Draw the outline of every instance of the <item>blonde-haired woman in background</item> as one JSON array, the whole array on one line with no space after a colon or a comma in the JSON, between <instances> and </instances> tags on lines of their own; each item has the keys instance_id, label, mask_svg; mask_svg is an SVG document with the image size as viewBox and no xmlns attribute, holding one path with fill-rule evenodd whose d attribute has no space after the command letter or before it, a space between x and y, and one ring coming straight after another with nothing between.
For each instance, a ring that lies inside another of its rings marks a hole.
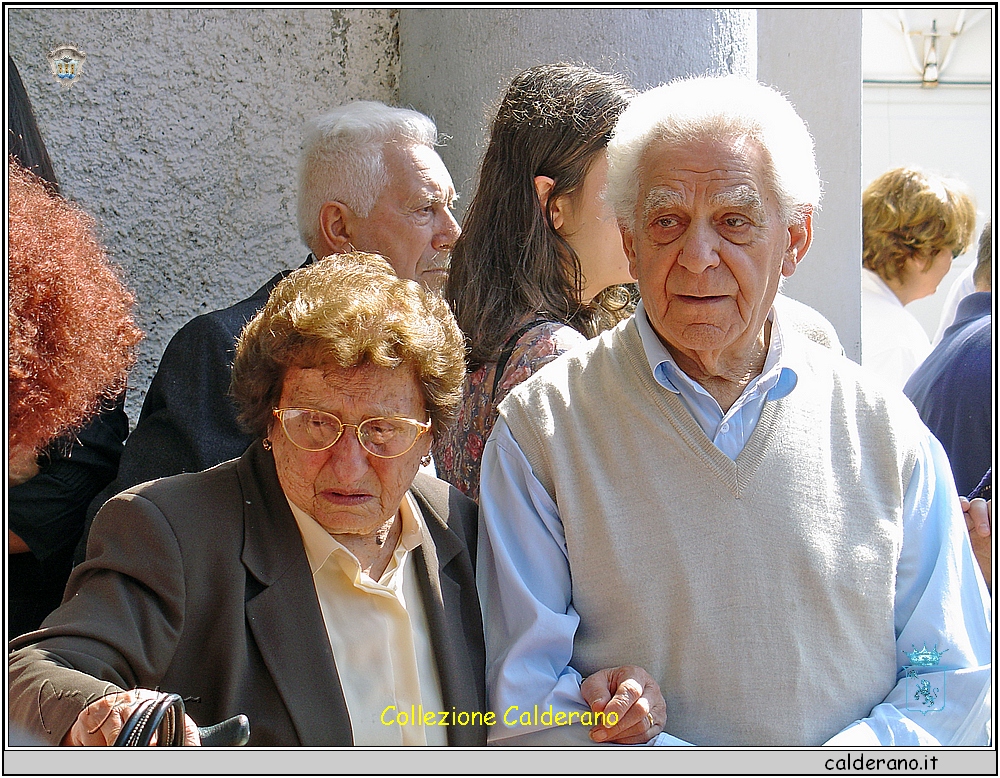
<instances>
[{"instance_id":1,"label":"blonde-haired woman in background","mask_svg":"<svg viewBox=\"0 0 1000 778\"><path fill-rule=\"evenodd\" d=\"M975 223L975 205L968 187L958 180L944 178L913 168L902 167L887 171L873 181L864 191L862 201L863 253L862 288L862 364L899 389L931 350L929 338L921 325L905 307L911 302L933 294L950 269L954 257L964 253L972 239Z\"/></svg>"}]
</instances>

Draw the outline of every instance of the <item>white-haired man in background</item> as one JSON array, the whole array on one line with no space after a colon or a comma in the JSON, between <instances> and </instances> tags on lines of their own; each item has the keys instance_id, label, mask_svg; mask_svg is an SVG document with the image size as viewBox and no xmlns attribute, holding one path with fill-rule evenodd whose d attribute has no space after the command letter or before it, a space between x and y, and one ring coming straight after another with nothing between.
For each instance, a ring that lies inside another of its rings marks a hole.
<instances>
[{"instance_id":1,"label":"white-haired man in background","mask_svg":"<svg viewBox=\"0 0 1000 778\"><path fill-rule=\"evenodd\" d=\"M483 456L478 574L487 640L488 699L499 720L490 742L513 745L588 743L587 731L523 712L602 710L614 692L580 679L625 660L650 672L666 700L666 716L653 705L646 719L654 743L735 746L985 745L991 649L986 588L972 555L947 458L903 395L872 384L856 364L792 331L772 305L782 277L791 275L809 248L820 189L811 136L789 102L771 88L732 76L685 80L647 91L625 109L609 147L609 195L642 299L634 317L547 366L508 395Z\"/></svg>"},{"instance_id":2,"label":"white-haired man in background","mask_svg":"<svg viewBox=\"0 0 1000 778\"><path fill-rule=\"evenodd\" d=\"M305 265L315 258L355 250L384 255L400 277L411 279L434 291L442 290L447 277L449 253L461 230L450 211L456 195L450 174L435 149L439 138L434 122L422 113L366 100L343 105L309 122L300 156L297 217L300 234L310 253ZM228 394L235 340L245 324L263 307L271 291L291 269L280 272L250 297L227 308L197 316L175 334L168 345L150 385L136 427L127 440L117 479L90 505L90 519L110 496L139 483L182 472L196 472L241 455L253 440L237 424L235 407Z\"/></svg>"},{"instance_id":3,"label":"white-haired man in background","mask_svg":"<svg viewBox=\"0 0 1000 778\"><path fill-rule=\"evenodd\" d=\"M450 212L456 195L449 172L435 150L438 140L436 126L427 116L408 109L391 108L375 102L356 102L341 107L310 122L300 159L297 218L301 238L317 257L354 250L380 254L387 258L399 276L417 281L432 291L441 292L447 279L449 253L461 230Z\"/></svg>"}]
</instances>

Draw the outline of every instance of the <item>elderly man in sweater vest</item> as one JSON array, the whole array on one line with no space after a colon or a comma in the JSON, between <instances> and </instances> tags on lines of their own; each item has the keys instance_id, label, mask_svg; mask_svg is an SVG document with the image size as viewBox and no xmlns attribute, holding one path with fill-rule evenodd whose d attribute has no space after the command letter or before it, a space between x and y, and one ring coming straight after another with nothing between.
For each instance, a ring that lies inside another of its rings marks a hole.
<instances>
[{"instance_id":1,"label":"elderly man in sweater vest","mask_svg":"<svg viewBox=\"0 0 1000 778\"><path fill-rule=\"evenodd\" d=\"M628 663L648 670L667 700L663 732L653 743L710 746L984 745L989 714L990 637L986 589L971 552L947 458L902 394L870 383L857 365L789 330L771 305L783 276L790 276L809 248L820 189L811 136L789 102L773 90L738 76L687 79L640 94L622 115L609 149L609 190L642 301L633 318L548 365L508 395L483 457L478 575L486 626L489 700L498 720L490 738L497 746L589 743L587 729L567 724L568 713L603 708L609 695L580 682L600 668Z\"/></svg>"}]
</instances>

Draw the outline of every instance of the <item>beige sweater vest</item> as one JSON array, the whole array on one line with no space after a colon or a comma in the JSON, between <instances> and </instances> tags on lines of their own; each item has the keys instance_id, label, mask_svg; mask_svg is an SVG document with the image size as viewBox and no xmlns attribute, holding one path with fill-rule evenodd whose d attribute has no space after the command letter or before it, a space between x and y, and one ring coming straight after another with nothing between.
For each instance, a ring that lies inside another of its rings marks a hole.
<instances>
[{"instance_id":1,"label":"beige sweater vest","mask_svg":"<svg viewBox=\"0 0 1000 778\"><path fill-rule=\"evenodd\" d=\"M786 398L766 403L756 430L735 463L712 444L675 395L654 381L634 322L630 320L550 364L513 391L500 410L538 478L555 500L564 526L572 577L572 601L581 618L571 664L585 676L602 668L626 664L642 665L657 679L668 707L665 731L696 744L730 746L816 746L869 711L894 688L898 666L893 617L896 566L902 539L902 500L915 462L920 420L901 394L889 397L867 383L854 364L789 332L785 346L796 354L797 387Z\"/></svg>"}]
</instances>

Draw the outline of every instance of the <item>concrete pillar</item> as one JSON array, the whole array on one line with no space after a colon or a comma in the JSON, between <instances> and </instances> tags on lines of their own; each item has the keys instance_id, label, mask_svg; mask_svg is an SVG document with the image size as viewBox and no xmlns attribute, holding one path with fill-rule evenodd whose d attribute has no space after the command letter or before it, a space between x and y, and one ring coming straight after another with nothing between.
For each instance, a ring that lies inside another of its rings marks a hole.
<instances>
[{"instance_id":1,"label":"concrete pillar","mask_svg":"<svg viewBox=\"0 0 1000 778\"><path fill-rule=\"evenodd\" d=\"M824 183L824 196L821 210L814 219L814 242L807 256L785 286L785 292L822 312L835 326L849 358L860 360L861 198L861 112L862 104L861 9L763 9L757 11L757 77L784 92L807 123L815 139L819 171Z\"/></svg>"},{"instance_id":2,"label":"concrete pillar","mask_svg":"<svg viewBox=\"0 0 1000 778\"><path fill-rule=\"evenodd\" d=\"M485 145L486 131L502 92L516 73L535 64L564 61L624 74L638 90L648 88L682 75L736 72L754 76L756 65L753 43L755 18L753 10L699 9L584 9L487 8L405 9L400 10L400 101L434 117L440 130L451 138L441 153L463 198L458 208L461 213L475 190L474 180Z\"/></svg>"}]
</instances>

